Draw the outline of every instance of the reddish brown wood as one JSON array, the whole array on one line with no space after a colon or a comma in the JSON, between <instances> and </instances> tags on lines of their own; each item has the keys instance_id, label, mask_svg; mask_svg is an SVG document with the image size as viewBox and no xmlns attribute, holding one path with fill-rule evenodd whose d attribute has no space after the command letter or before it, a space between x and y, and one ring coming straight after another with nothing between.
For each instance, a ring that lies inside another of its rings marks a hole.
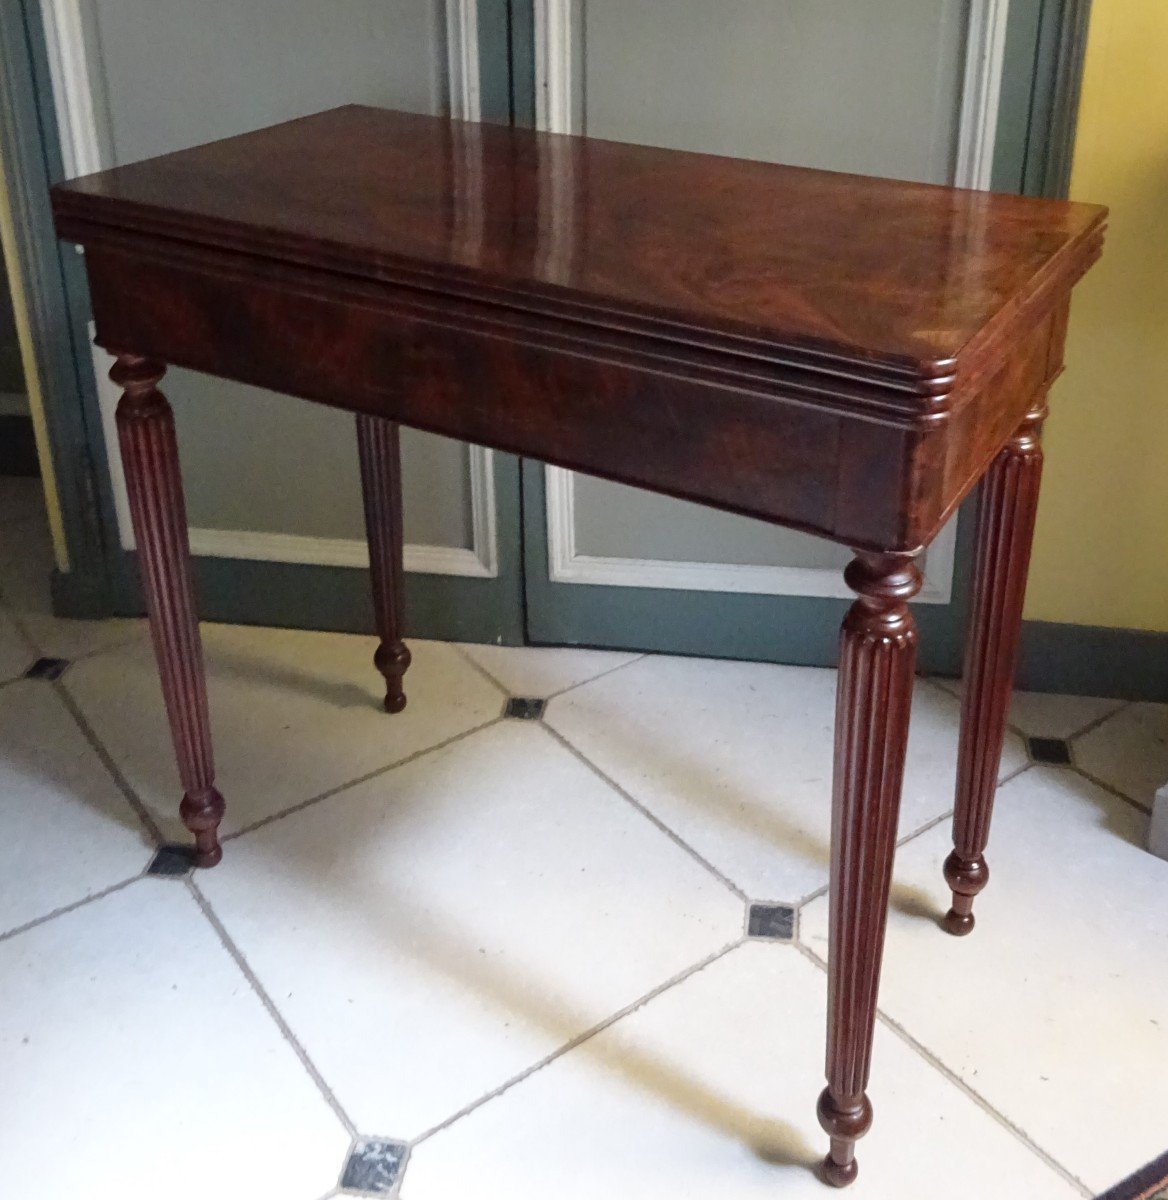
<instances>
[{"instance_id":1,"label":"reddish brown wood","mask_svg":"<svg viewBox=\"0 0 1168 1200\"><path fill-rule=\"evenodd\" d=\"M53 190L58 229L84 244L99 343L527 455L801 529L865 550L916 552L928 543L1021 419L1052 344L1052 317L1100 250L1105 210L1090 206L860 177L351 107L89 177Z\"/></svg>"},{"instance_id":2,"label":"reddish brown wood","mask_svg":"<svg viewBox=\"0 0 1168 1200\"><path fill-rule=\"evenodd\" d=\"M917 640L915 621L907 603L921 588L921 575L913 559L901 556L860 554L846 570L847 583L859 594L842 624L836 717L830 904L827 1062L828 1085L820 1097L818 1116L832 1143L823 1170L833 1186L845 1186L856 1178L855 1141L871 1127L872 1109L867 1096L879 979L909 723Z\"/></svg>"},{"instance_id":3,"label":"reddish brown wood","mask_svg":"<svg viewBox=\"0 0 1168 1200\"><path fill-rule=\"evenodd\" d=\"M987 845L1015 668L1043 460L1040 436L1047 409L1044 392L1040 391L1031 409L985 475L979 496L973 603L966 655L953 835L955 848L944 864L945 877L953 892L953 902L943 926L954 935L968 934L974 926L973 902L990 878L984 854Z\"/></svg>"},{"instance_id":4,"label":"reddish brown wood","mask_svg":"<svg viewBox=\"0 0 1168 1200\"><path fill-rule=\"evenodd\" d=\"M403 543L399 428L397 423L366 415L357 415L356 423L376 625L380 642L373 661L386 680L385 710L391 713L401 712L407 702L403 687L403 678L412 658L402 638L404 628Z\"/></svg>"},{"instance_id":5,"label":"reddish brown wood","mask_svg":"<svg viewBox=\"0 0 1168 1200\"><path fill-rule=\"evenodd\" d=\"M156 386L165 372L164 364L128 352L118 356L110 377L124 389L115 417L152 637L184 795L179 810L186 827L195 835L197 866L212 867L223 857L217 833L226 805L214 785L214 769L201 642L194 602L186 517L173 418L169 404Z\"/></svg>"}]
</instances>

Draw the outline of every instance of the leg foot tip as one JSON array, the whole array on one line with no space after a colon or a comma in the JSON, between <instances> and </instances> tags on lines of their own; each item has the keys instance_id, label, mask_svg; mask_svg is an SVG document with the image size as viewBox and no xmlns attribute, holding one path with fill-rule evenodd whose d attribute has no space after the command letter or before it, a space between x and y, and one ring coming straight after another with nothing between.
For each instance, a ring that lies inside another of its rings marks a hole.
<instances>
[{"instance_id":1,"label":"leg foot tip","mask_svg":"<svg viewBox=\"0 0 1168 1200\"><path fill-rule=\"evenodd\" d=\"M847 1163L842 1165L834 1161L829 1155L823 1161L821 1169L826 1182L835 1188L843 1188L854 1182L858 1174L858 1163L854 1157Z\"/></svg>"},{"instance_id":2,"label":"leg foot tip","mask_svg":"<svg viewBox=\"0 0 1168 1200\"><path fill-rule=\"evenodd\" d=\"M387 694L384 700L383 705L385 711L390 714L400 713L407 706L407 697L403 694L396 694L398 695Z\"/></svg>"},{"instance_id":3,"label":"leg foot tip","mask_svg":"<svg viewBox=\"0 0 1168 1200\"><path fill-rule=\"evenodd\" d=\"M196 850L194 857L194 863L197 868L210 868L215 866L221 861L223 854L222 847L218 844L207 850Z\"/></svg>"},{"instance_id":4,"label":"leg foot tip","mask_svg":"<svg viewBox=\"0 0 1168 1200\"><path fill-rule=\"evenodd\" d=\"M951 908L941 922L943 929L953 936L960 937L968 935L975 928L975 919L972 913L966 914L959 913Z\"/></svg>"}]
</instances>

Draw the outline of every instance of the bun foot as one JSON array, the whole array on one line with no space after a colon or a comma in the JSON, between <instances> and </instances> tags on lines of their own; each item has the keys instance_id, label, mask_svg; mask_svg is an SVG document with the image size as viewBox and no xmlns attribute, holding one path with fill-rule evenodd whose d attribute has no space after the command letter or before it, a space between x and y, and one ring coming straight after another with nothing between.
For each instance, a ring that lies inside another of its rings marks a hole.
<instances>
[{"instance_id":1,"label":"bun foot","mask_svg":"<svg viewBox=\"0 0 1168 1200\"><path fill-rule=\"evenodd\" d=\"M216 841L213 845L205 849L198 846L195 847L194 863L197 868L210 868L215 866L221 861L223 854L221 845Z\"/></svg>"},{"instance_id":2,"label":"bun foot","mask_svg":"<svg viewBox=\"0 0 1168 1200\"><path fill-rule=\"evenodd\" d=\"M972 912L963 914L951 908L942 920L942 928L952 936L961 937L968 935L975 928L975 918Z\"/></svg>"},{"instance_id":3,"label":"bun foot","mask_svg":"<svg viewBox=\"0 0 1168 1200\"><path fill-rule=\"evenodd\" d=\"M404 693L399 692L397 693L387 693L383 703L384 710L390 714L400 713L407 706L407 699Z\"/></svg>"},{"instance_id":4,"label":"bun foot","mask_svg":"<svg viewBox=\"0 0 1168 1200\"><path fill-rule=\"evenodd\" d=\"M222 860L222 848L218 839L218 828L225 812L225 803L221 794L212 787L200 793L184 795L180 808L180 814L186 827L195 837L194 864L200 868L211 868Z\"/></svg>"},{"instance_id":5,"label":"bun foot","mask_svg":"<svg viewBox=\"0 0 1168 1200\"><path fill-rule=\"evenodd\" d=\"M832 1186L838 1188L843 1188L854 1182L858 1174L858 1162L854 1157L847 1163L842 1165L836 1162L828 1155L822 1162L822 1171L825 1181Z\"/></svg>"}]
</instances>

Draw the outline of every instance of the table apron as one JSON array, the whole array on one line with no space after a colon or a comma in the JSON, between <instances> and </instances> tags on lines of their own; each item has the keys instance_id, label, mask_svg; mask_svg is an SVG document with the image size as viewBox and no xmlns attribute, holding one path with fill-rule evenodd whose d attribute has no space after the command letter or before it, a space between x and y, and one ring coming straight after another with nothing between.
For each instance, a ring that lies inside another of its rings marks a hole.
<instances>
[{"instance_id":1,"label":"table apron","mask_svg":"<svg viewBox=\"0 0 1168 1200\"><path fill-rule=\"evenodd\" d=\"M979 405L964 405L965 420L921 428L852 416L747 380L722 381L679 360L629 354L603 343L545 344L516 330L467 327L466 321L445 320L440 305L421 310L393 302L392 293L382 302L291 285L261 272L224 271L181 254L172 259L111 246L89 245L86 256L98 342L112 352L129 352L352 411L370 413L416 427L816 534L860 549L916 550L935 534L939 513L974 481L1027 406L1019 391L1033 386L1031 362L1047 363L1048 328L994 375L996 419L988 425Z\"/></svg>"}]
</instances>

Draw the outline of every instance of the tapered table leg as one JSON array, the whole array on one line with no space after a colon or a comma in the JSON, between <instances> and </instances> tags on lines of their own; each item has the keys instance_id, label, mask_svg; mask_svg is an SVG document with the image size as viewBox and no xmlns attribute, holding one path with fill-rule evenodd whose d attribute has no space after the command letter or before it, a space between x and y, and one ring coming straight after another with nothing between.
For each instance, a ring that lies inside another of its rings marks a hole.
<instances>
[{"instance_id":1,"label":"tapered table leg","mask_svg":"<svg viewBox=\"0 0 1168 1200\"><path fill-rule=\"evenodd\" d=\"M156 385L165 373L164 365L134 354L121 354L111 371L111 378L124 389L115 416L152 637L184 795L179 810L185 825L195 836L197 866L212 867L223 857L217 833L224 811L224 800L214 786L214 768L201 643L194 601L185 510L173 419L169 404Z\"/></svg>"},{"instance_id":2,"label":"tapered table leg","mask_svg":"<svg viewBox=\"0 0 1168 1200\"><path fill-rule=\"evenodd\" d=\"M1033 408L988 469L980 489L975 557L973 606L966 650L953 838L955 848L944 864L944 875L953 893L952 905L943 926L954 935L965 935L974 928L973 902L990 877L985 857L1015 667L1043 459L1040 436L1047 410L1044 398Z\"/></svg>"},{"instance_id":3,"label":"tapered table leg","mask_svg":"<svg viewBox=\"0 0 1168 1200\"><path fill-rule=\"evenodd\" d=\"M366 526L369 549L376 625L380 643L373 660L386 682L385 710L391 713L401 712L407 703L403 688L403 677L411 662L411 655L402 638L404 625L403 548L399 427L395 422L359 413L356 422Z\"/></svg>"},{"instance_id":4,"label":"tapered table leg","mask_svg":"<svg viewBox=\"0 0 1168 1200\"><path fill-rule=\"evenodd\" d=\"M828 1017L826 1070L828 1085L819 1099L818 1116L832 1143L823 1167L828 1181L841 1188L856 1179L855 1143L871 1126L872 1110L867 1094L878 988L908 732L917 641L915 622L907 603L920 589L921 575L910 557L859 553L844 576L859 595L846 616L841 633L836 719L830 891Z\"/></svg>"}]
</instances>

